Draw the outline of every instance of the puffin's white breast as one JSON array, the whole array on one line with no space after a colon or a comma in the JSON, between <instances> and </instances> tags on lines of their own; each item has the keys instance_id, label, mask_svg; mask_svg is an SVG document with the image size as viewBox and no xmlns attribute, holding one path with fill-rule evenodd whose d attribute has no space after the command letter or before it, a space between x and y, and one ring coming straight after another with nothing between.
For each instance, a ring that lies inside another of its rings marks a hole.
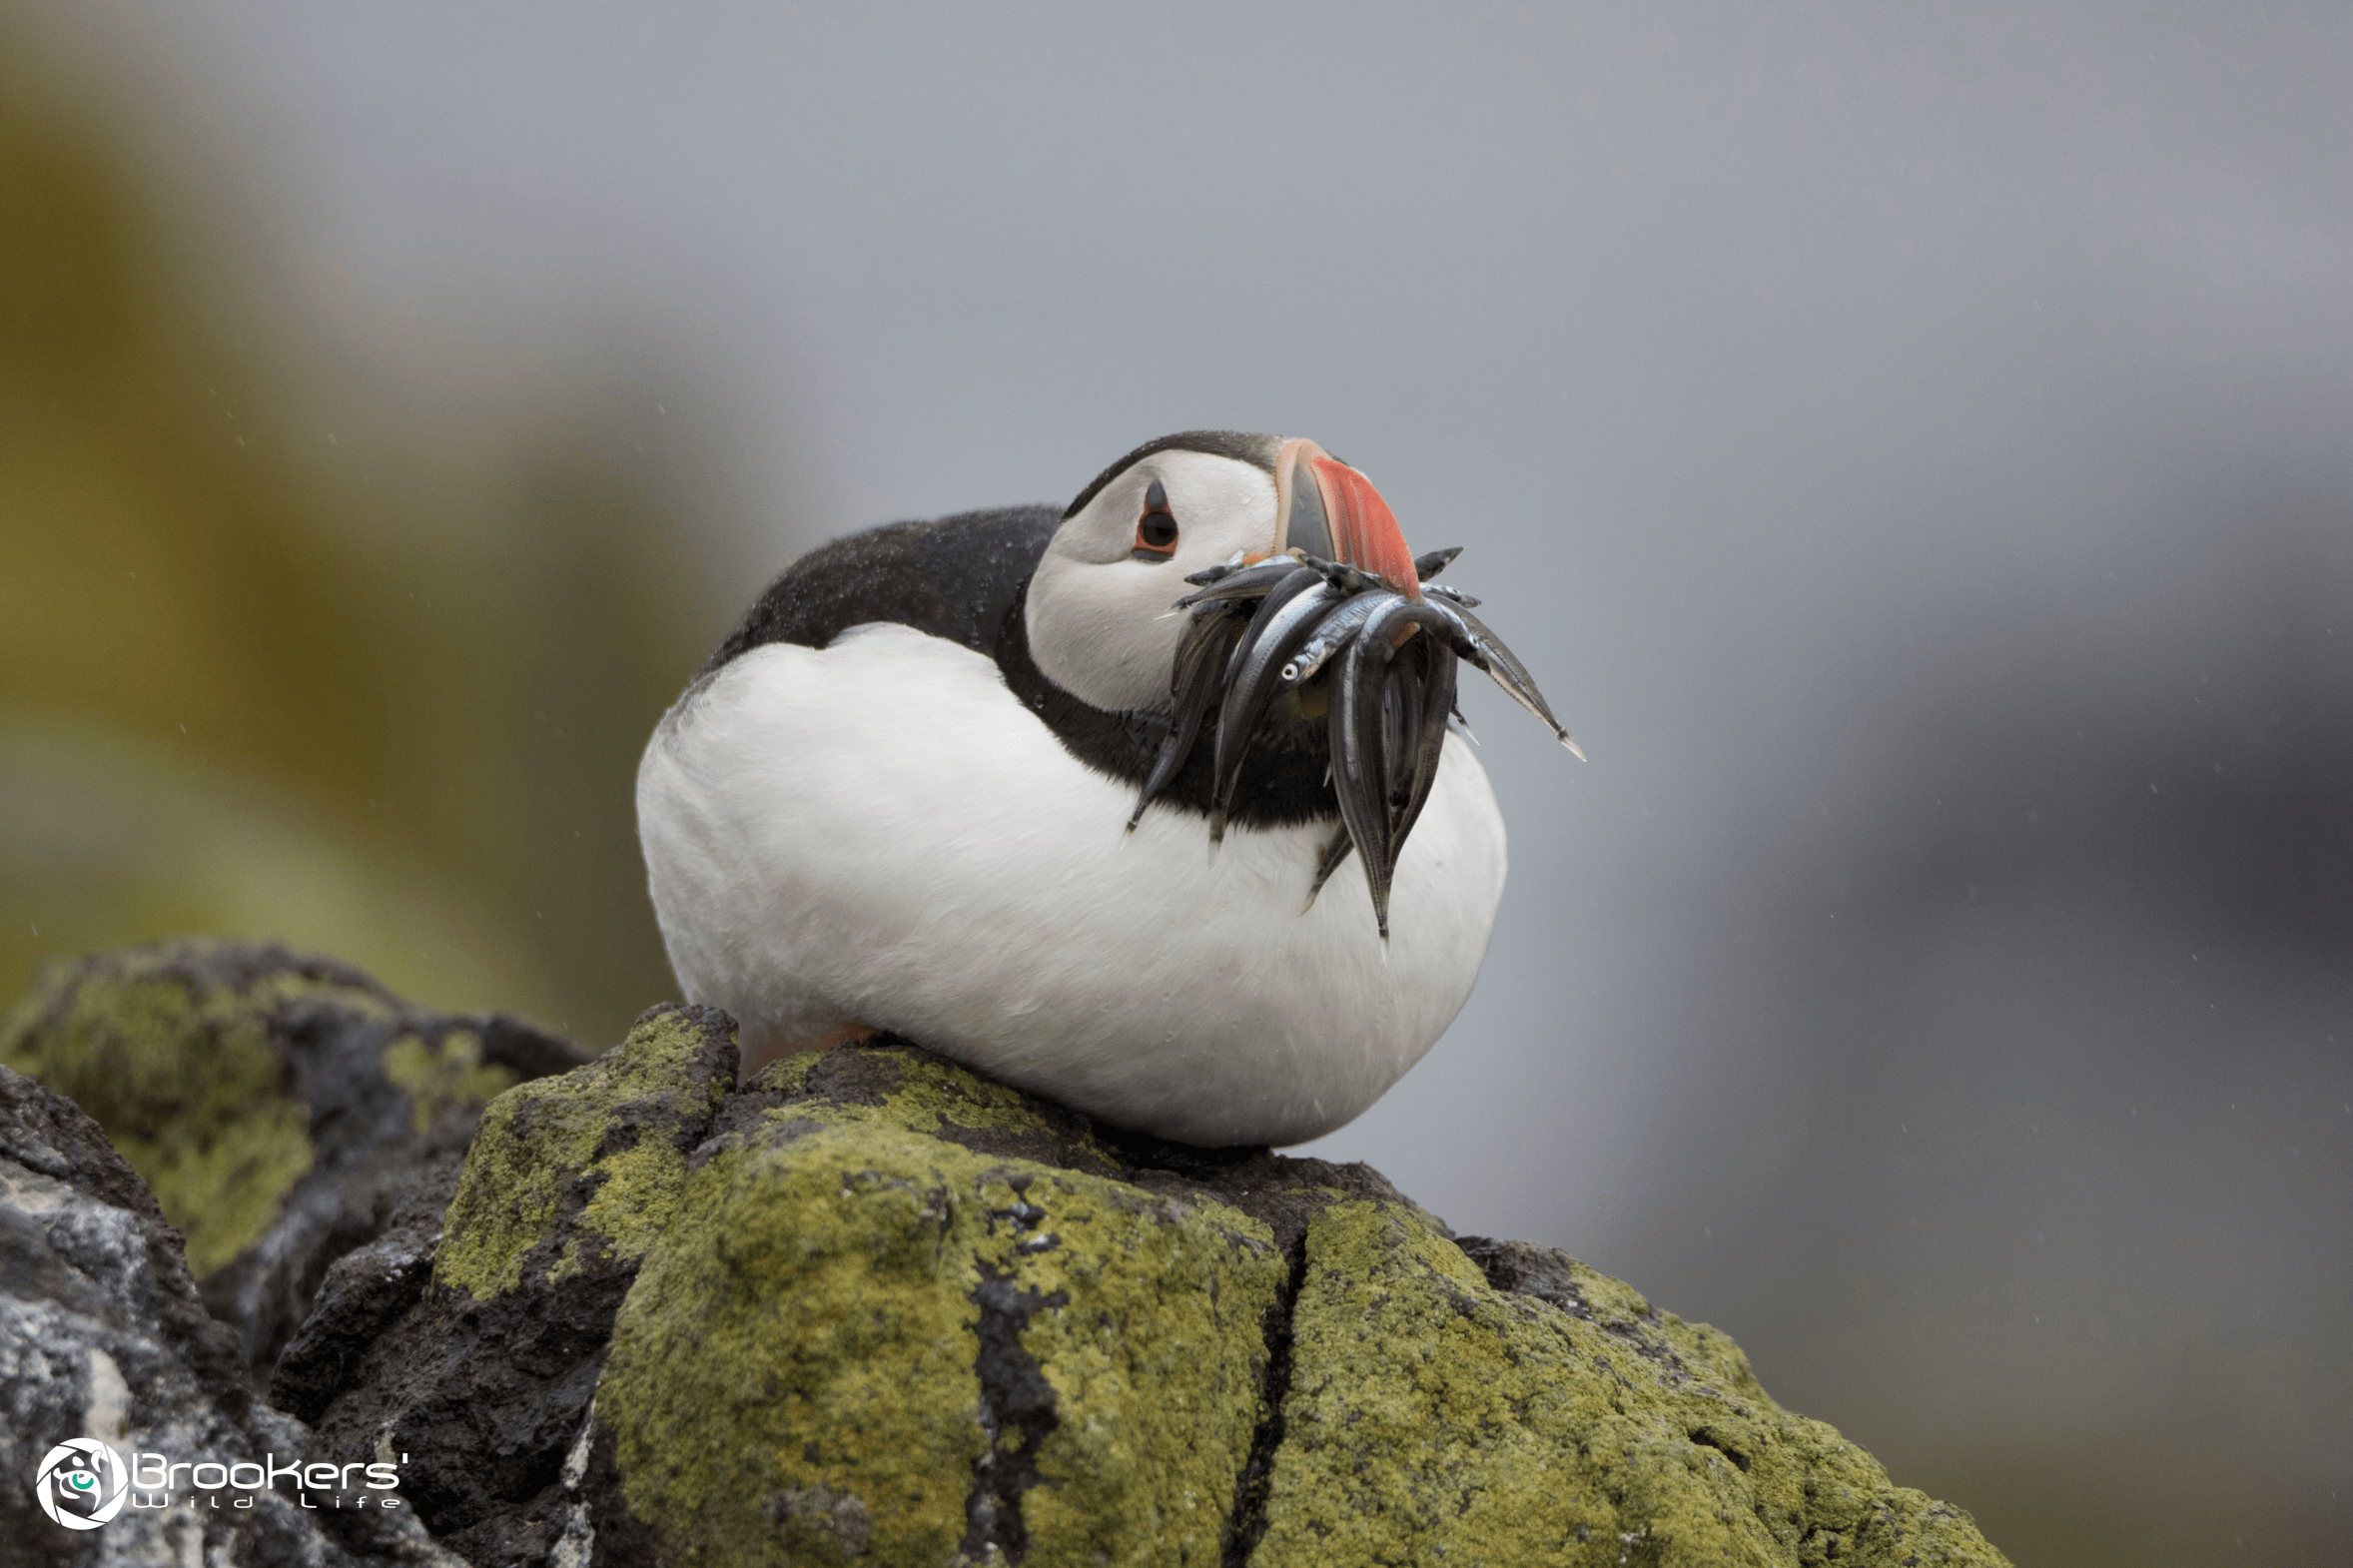
<instances>
[{"instance_id":1,"label":"puffin's white breast","mask_svg":"<svg viewBox=\"0 0 2353 1568\"><path fill-rule=\"evenodd\" d=\"M637 802L651 893L673 967L689 999L726 1008L741 1024L746 1048L823 1023L850 1019L899 1033L1000 1078L1118 1124L1201 1145L1302 1142L1351 1121L1425 1053L1468 998L1506 875L1503 826L1483 770L1449 735L1435 786L1395 871L1389 944L1379 942L1359 861L1350 856L1308 912L1300 912L1329 824L1231 831L1213 857L1199 815L1155 805L1133 835L1123 831L1135 791L1084 766L1006 688L993 659L896 623L854 627L823 650L777 643L748 650L687 695L657 729L638 771Z\"/></svg>"}]
</instances>

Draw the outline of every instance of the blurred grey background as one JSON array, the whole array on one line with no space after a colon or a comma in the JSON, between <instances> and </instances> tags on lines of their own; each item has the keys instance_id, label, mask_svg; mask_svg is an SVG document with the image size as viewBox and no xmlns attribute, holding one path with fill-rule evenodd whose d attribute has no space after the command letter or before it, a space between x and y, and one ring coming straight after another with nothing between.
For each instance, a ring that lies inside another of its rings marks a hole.
<instances>
[{"instance_id":1,"label":"blurred grey background","mask_svg":"<svg viewBox=\"0 0 2353 1568\"><path fill-rule=\"evenodd\" d=\"M14 276L96 303L69 356L12 283L0 557L0 967L193 925L269 933L359 959L428 1003L525 1007L601 1044L667 984L630 844L629 770L651 718L770 573L817 540L896 517L1066 496L1136 441L1198 424L1310 434L1373 475L1418 549L1444 544L1594 759L1580 768L1485 686L1465 702L1512 830L1513 878L1479 990L1449 1036L1385 1103L1311 1152L1374 1164L1460 1229L1556 1243L1737 1337L1783 1403L1838 1424L1906 1482L1964 1505L2021 1565L2353 1561L2353 12L2342 6L1820 7L315 6L18 4L0 13Z\"/></svg>"}]
</instances>

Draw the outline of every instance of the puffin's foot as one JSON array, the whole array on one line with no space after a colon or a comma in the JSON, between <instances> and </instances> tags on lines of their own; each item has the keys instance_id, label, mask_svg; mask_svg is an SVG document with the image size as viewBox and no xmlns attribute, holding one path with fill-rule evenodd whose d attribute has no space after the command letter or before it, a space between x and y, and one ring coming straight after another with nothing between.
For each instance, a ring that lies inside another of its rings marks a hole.
<instances>
[{"instance_id":1,"label":"puffin's foot","mask_svg":"<svg viewBox=\"0 0 2353 1568\"><path fill-rule=\"evenodd\" d=\"M863 1042L878 1033L874 1028L854 1021L841 1021L814 1025L790 1032L771 1035L755 1046L743 1059L739 1075L740 1082L748 1082L769 1064L803 1052L822 1052L841 1045Z\"/></svg>"}]
</instances>

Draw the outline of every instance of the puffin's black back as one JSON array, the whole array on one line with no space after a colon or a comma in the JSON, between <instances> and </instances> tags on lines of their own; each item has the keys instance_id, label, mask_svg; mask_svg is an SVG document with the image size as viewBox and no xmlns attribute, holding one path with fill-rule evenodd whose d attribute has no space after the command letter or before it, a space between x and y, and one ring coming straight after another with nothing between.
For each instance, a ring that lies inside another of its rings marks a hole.
<instances>
[{"instance_id":1,"label":"puffin's black back","mask_svg":"<svg viewBox=\"0 0 2353 1568\"><path fill-rule=\"evenodd\" d=\"M1061 519L1055 507L1039 505L980 510L937 519L894 523L831 541L800 558L773 581L699 672L705 676L753 647L778 642L823 647L849 626L870 622L902 623L995 657L1007 611L1034 571Z\"/></svg>"},{"instance_id":2,"label":"puffin's black back","mask_svg":"<svg viewBox=\"0 0 2353 1568\"><path fill-rule=\"evenodd\" d=\"M1076 760L1128 785L1142 784L1169 732L1169 720L1154 714L1108 712L1048 681L1030 655L1023 611L1027 586L1062 516L1050 505L972 511L934 520L894 523L832 541L803 556L776 578L698 673L698 682L752 648L776 642L822 647L850 626L877 621L903 624L966 646L996 661L1014 695L1055 733ZM1230 818L1240 825L1273 826L1334 819L1337 807L1329 782L1323 724L1263 729L1253 738ZM1200 743L1158 799L1163 804L1206 816L1213 786L1210 747Z\"/></svg>"}]
</instances>

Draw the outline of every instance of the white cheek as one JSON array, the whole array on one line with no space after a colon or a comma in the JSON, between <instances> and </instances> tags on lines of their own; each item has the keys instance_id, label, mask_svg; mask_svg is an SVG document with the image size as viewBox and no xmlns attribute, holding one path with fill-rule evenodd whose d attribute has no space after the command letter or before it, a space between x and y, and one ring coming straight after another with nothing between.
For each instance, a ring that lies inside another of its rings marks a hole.
<instances>
[{"instance_id":1,"label":"white cheek","mask_svg":"<svg viewBox=\"0 0 2353 1568\"><path fill-rule=\"evenodd\" d=\"M1029 591L1026 614L1033 658L1049 680L1098 707L1116 711L1167 711L1174 656L1185 623L1174 604L1194 589L1183 577L1243 552L1269 549L1276 510L1271 477L1249 464L1201 452L1165 452L1108 489L1059 532L1041 561ZM1131 557L1135 519L1144 484L1156 477L1165 482L1182 529L1175 559L1145 562Z\"/></svg>"},{"instance_id":2,"label":"white cheek","mask_svg":"<svg viewBox=\"0 0 2353 1568\"><path fill-rule=\"evenodd\" d=\"M1171 669L1184 617L1172 612L1175 600L1190 590L1177 563L1119 562L1101 565L1075 561L1049 553L1034 578L1026 611L1033 658L1049 680L1096 706L1112 710L1162 711L1168 707Z\"/></svg>"}]
</instances>

